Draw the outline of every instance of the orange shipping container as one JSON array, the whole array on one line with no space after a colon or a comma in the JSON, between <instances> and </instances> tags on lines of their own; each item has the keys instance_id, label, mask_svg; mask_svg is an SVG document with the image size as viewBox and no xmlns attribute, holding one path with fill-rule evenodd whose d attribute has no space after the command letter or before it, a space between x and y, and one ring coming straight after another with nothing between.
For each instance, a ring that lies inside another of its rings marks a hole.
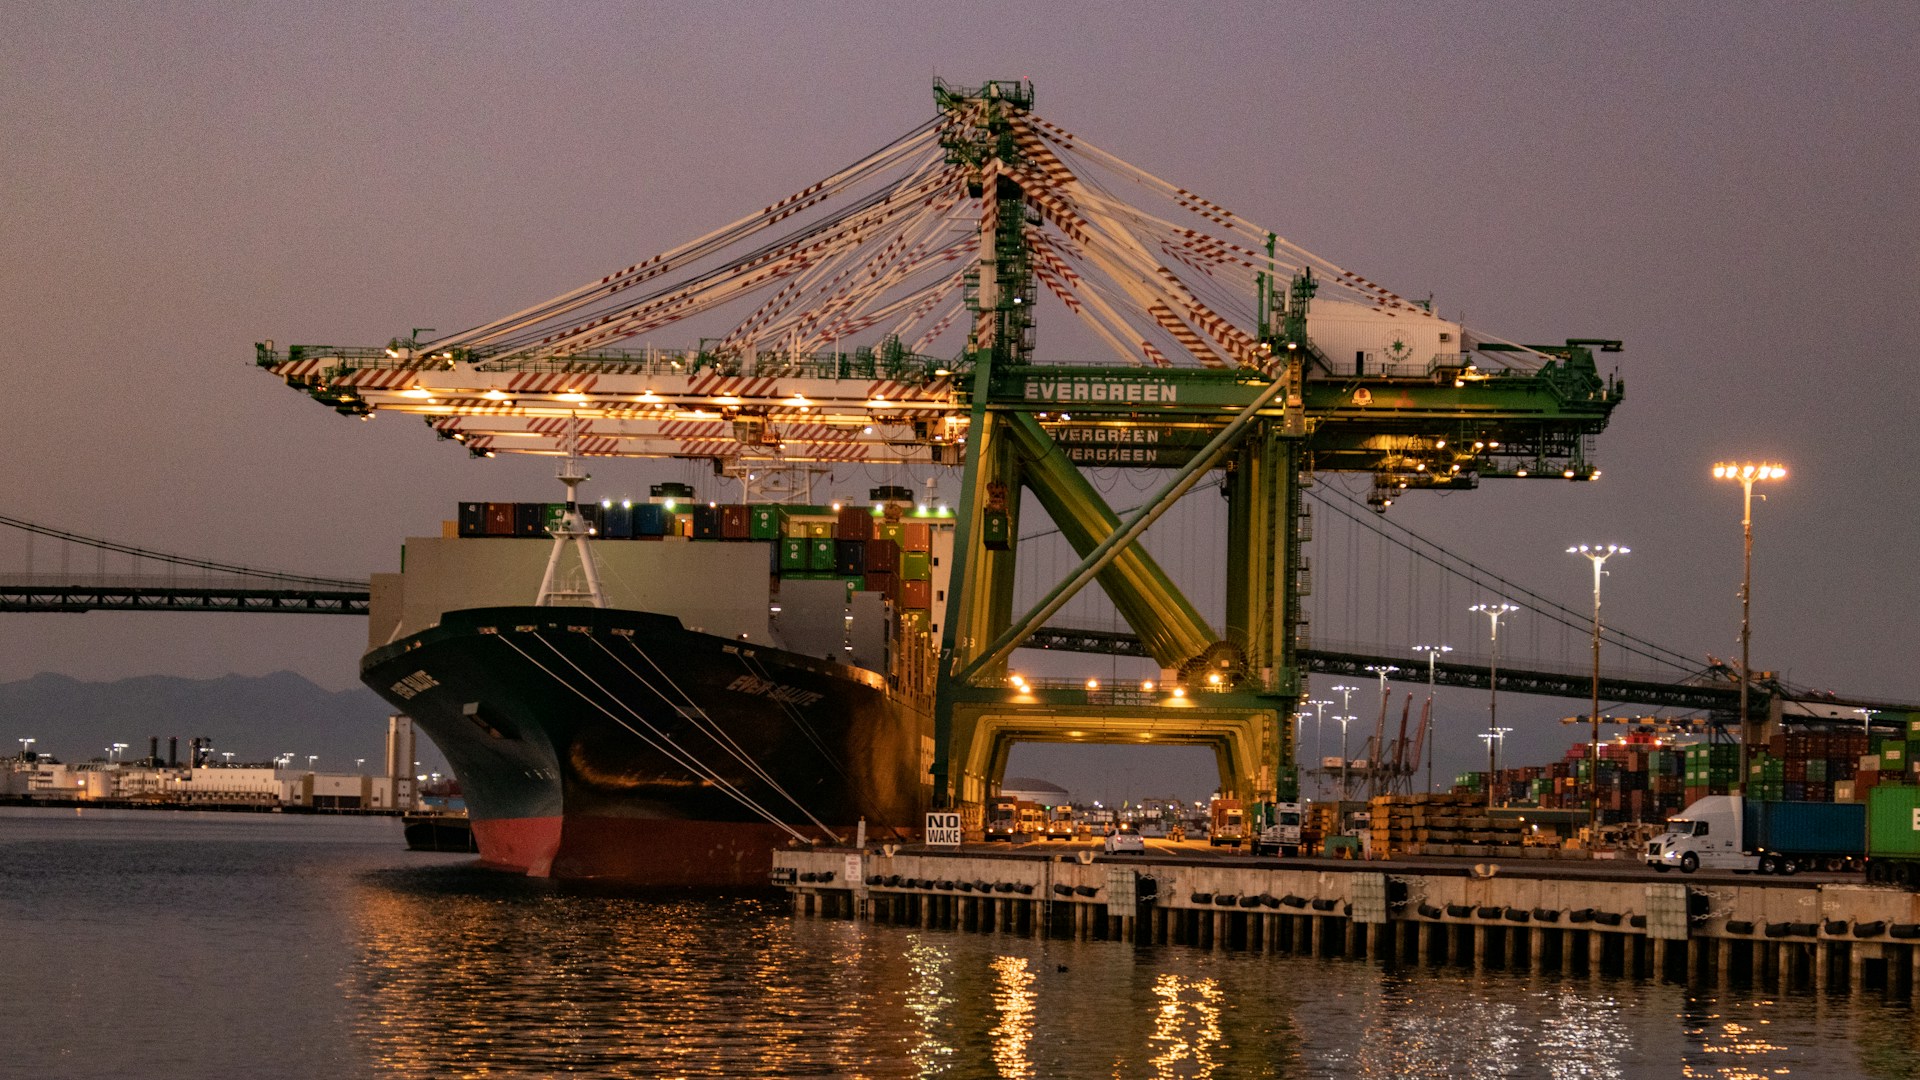
<instances>
[{"instance_id":1,"label":"orange shipping container","mask_svg":"<svg viewBox=\"0 0 1920 1080\"><path fill-rule=\"evenodd\" d=\"M928 522L905 522L901 544L902 549L906 551L929 552L931 544L931 527Z\"/></svg>"},{"instance_id":2,"label":"orange shipping container","mask_svg":"<svg viewBox=\"0 0 1920 1080\"><path fill-rule=\"evenodd\" d=\"M925 610L930 608L931 594L931 582L926 580L905 580L900 583L901 606L908 609Z\"/></svg>"}]
</instances>

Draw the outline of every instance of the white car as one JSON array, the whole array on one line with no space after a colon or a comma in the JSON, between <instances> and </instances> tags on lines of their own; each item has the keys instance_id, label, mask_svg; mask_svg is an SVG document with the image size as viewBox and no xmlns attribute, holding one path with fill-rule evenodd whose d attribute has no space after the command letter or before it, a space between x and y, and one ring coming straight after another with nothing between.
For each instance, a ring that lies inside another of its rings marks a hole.
<instances>
[{"instance_id":1,"label":"white car","mask_svg":"<svg viewBox=\"0 0 1920 1080\"><path fill-rule=\"evenodd\" d=\"M1136 832L1131 831L1115 832L1105 838L1105 852L1110 853L1135 852L1144 853L1145 849L1144 842L1140 835Z\"/></svg>"}]
</instances>

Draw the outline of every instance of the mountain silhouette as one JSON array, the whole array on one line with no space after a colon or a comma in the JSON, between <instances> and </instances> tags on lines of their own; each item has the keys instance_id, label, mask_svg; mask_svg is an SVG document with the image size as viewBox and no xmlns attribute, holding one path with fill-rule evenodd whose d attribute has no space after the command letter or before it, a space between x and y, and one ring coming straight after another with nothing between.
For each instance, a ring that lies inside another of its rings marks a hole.
<instances>
[{"instance_id":1,"label":"mountain silhouette","mask_svg":"<svg viewBox=\"0 0 1920 1080\"><path fill-rule=\"evenodd\" d=\"M160 758L167 758L169 736L177 736L179 759L185 764L193 738L211 743L216 752L233 752L233 763L264 763L284 753L293 753L295 766L305 768L310 754L319 772L379 772L384 759L387 718L393 710L371 691L360 687L330 692L294 672L282 671L262 676L229 675L209 680L150 675L103 682L88 682L46 672L24 680L0 684L0 755L21 750L20 739L34 739L31 749L70 763L106 757L109 744L126 743L125 760L145 759L152 737L158 736ZM425 769L447 771L443 757L422 734L415 753Z\"/></svg>"}]
</instances>

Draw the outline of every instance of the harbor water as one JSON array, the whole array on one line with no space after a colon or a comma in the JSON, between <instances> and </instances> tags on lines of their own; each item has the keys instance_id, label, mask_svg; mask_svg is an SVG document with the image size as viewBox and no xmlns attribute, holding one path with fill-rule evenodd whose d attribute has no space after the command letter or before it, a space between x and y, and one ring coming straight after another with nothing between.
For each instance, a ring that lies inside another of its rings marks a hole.
<instances>
[{"instance_id":1,"label":"harbor water","mask_svg":"<svg viewBox=\"0 0 1920 1080\"><path fill-rule=\"evenodd\" d=\"M1531 977L1523 972L1388 971L1376 963L1017 937L791 917L784 896L609 893L476 870L469 856L406 852L395 819L238 814L0 809L0 1074L40 1077L217 1076L331 1077L753 1076L948 1077L1909 1077L1920 1074L1920 1027L1906 1004L1693 988L1634 979Z\"/></svg>"}]
</instances>

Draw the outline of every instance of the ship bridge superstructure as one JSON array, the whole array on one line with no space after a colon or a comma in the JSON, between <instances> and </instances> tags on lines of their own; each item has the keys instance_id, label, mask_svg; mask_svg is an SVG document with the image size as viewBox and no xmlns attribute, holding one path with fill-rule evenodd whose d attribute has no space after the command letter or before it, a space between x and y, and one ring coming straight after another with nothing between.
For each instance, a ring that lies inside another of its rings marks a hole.
<instances>
[{"instance_id":1,"label":"ship bridge superstructure","mask_svg":"<svg viewBox=\"0 0 1920 1080\"><path fill-rule=\"evenodd\" d=\"M935 116L873 154L720 229L501 318L437 338L421 331L372 347L257 345L258 365L344 415L411 414L469 452L711 459L729 468L830 463L951 466L962 472L949 606L940 637L934 784L937 802L973 807L985 799L1011 741L1091 730L1174 730L1221 750L1223 787L1258 801L1296 792L1291 721L1302 682L1297 652L1306 575L1302 489L1320 472L1369 473L1376 510L1412 489L1471 489L1487 478L1589 481L1599 475L1590 448L1624 391L1595 361L1621 344L1601 337L1529 345L1469 327L1195 193L1158 178L1036 114L1029 83L995 81L970 89L935 83ZM1006 657L1079 590L1097 581L1163 672L1156 692L1125 703L1070 704L1012 682ZM1203 474L1224 473L1228 594L1224 625L1212 626L1168 579L1139 538ZM1051 518L1083 561L1029 612L1012 610L1022 490ZM1104 466L1149 470L1163 480L1150 503L1122 519L1082 473ZM1040 346L1040 312L1078 323L1073 356Z\"/></svg>"}]
</instances>

